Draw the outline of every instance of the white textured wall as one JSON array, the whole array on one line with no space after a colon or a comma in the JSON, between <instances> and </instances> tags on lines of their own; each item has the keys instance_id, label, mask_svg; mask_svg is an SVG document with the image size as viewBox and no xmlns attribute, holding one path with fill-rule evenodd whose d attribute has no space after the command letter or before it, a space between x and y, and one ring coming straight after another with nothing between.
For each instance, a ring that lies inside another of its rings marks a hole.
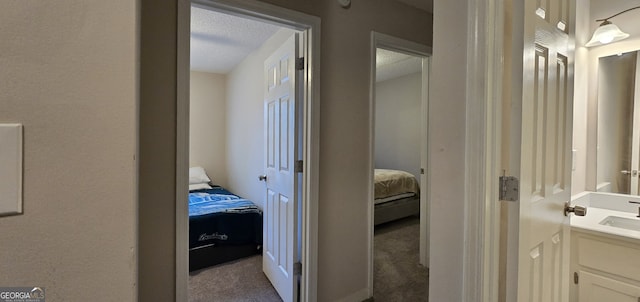
<instances>
[{"instance_id":1,"label":"white textured wall","mask_svg":"<svg viewBox=\"0 0 640 302\"><path fill-rule=\"evenodd\" d=\"M422 103L421 96L422 89L421 72L376 83L375 133L375 167L379 168L403 170L413 174L419 179L420 175L420 146L421 140L420 136L421 130L421 107Z\"/></svg>"},{"instance_id":2,"label":"white textured wall","mask_svg":"<svg viewBox=\"0 0 640 302\"><path fill-rule=\"evenodd\" d=\"M134 158L136 150L137 51L136 41L137 7L135 1L67 1L0 1L0 122L24 123L24 215L0 217L0 286L45 286L47 301L136 301L136 172Z\"/></svg>"},{"instance_id":3,"label":"white textured wall","mask_svg":"<svg viewBox=\"0 0 640 302\"><path fill-rule=\"evenodd\" d=\"M226 75L205 72L193 71L190 74L190 130L189 163L191 167L198 166L204 167L213 183L227 187L227 163L226 154L227 147L226 140L227 134Z\"/></svg>"},{"instance_id":4,"label":"white textured wall","mask_svg":"<svg viewBox=\"0 0 640 302\"><path fill-rule=\"evenodd\" d=\"M228 74L227 92L226 96L227 100L226 151L227 156L228 188L233 192L253 201L262 208L265 196L265 183L258 180L258 176L264 174L264 90L264 62L268 56L293 34L292 30L282 29L269 39L258 49L252 53Z\"/></svg>"}]
</instances>

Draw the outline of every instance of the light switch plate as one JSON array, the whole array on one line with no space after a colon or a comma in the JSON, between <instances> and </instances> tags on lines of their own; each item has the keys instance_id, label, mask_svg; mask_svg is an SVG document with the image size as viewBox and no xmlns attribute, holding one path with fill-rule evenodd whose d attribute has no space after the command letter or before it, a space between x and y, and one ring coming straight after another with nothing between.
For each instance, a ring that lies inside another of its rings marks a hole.
<instances>
[{"instance_id":1,"label":"light switch plate","mask_svg":"<svg viewBox=\"0 0 640 302\"><path fill-rule=\"evenodd\" d=\"M0 216L13 215L22 213L22 181L23 159L23 145L22 136L23 128L21 124L0 124Z\"/></svg>"}]
</instances>

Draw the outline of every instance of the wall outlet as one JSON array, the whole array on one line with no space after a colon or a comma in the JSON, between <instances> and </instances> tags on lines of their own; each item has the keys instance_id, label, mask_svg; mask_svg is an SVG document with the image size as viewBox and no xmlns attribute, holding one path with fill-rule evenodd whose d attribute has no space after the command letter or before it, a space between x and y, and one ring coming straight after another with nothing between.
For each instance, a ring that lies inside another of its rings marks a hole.
<instances>
[{"instance_id":1,"label":"wall outlet","mask_svg":"<svg viewBox=\"0 0 640 302\"><path fill-rule=\"evenodd\" d=\"M0 124L0 216L13 215L22 213L22 183L23 157L22 124Z\"/></svg>"}]
</instances>

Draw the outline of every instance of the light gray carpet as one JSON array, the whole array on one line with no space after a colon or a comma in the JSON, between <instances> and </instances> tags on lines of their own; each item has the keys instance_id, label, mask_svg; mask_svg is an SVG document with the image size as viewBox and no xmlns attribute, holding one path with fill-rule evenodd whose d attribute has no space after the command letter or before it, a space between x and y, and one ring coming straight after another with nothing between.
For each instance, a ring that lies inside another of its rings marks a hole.
<instances>
[{"instance_id":1,"label":"light gray carpet","mask_svg":"<svg viewBox=\"0 0 640 302\"><path fill-rule=\"evenodd\" d=\"M419 218L411 217L378 226L375 230L374 243L374 301L378 302L395 301L428 301L428 269L419 264Z\"/></svg>"},{"instance_id":2,"label":"light gray carpet","mask_svg":"<svg viewBox=\"0 0 640 302\"><path fill-rule=\"evenodd\" d=\"M214 301L227 302L280 302L282 301L277 293L262 271L262 255L257 255L226 263L191 273L189 277L189 302L210 302Z\"/></svg>"},{"instance_id":3,"label":"light gray carpet","mask_svg":"<svg viewBox=\"0 0 640 302\"><path fill-rule=\"evenodd\" d=\"M419 250L419 219L412 217L378 226L375 231L374 246L374 298L375 302L398 301L427 301L428 293L428 270L418 264ZM282 301L262 271L262 256L257 255L190 273L189 281L189 302L208 302L212 301L229 302L278 302Z\"/></svg>"}]
</instances>

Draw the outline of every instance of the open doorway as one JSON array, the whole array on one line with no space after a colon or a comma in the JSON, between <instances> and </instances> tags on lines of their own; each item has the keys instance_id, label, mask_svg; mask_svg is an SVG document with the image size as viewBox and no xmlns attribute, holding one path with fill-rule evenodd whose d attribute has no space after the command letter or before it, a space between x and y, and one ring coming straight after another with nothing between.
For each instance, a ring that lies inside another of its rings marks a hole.
<instances>
[{"instance_id":1,"label":"open doorway","mask_svg":"<svg viewBox=\"0 0 640 302\"><path fill-rule=\"evenodd\" d=\"M316 165L314 140L316 128L313 124L317 94L315 82L311 80L312 67L317 59L312 52L313 31L318 20L301 14L273 10L270 5L232 6L209 2L191 5L190 60L189 76L190 96L188 120L189 145L187 149L190 183L188 210L178 205L178 212L189 216L188 227L178 226L178 238L189 242L188 258L182 250L177 252L178 267L189 267L189 277L178 273L177 286L183 289L190 300L236 300L291 301L304 300L315 287L315 236L307 234L314 228L317 215L314 204L308 203L316 193ZM273 275L284 271L284 278ZM279 87L274 95L271 87ZM290 205L284 213L282 205ZM184 73L187 66L179 66ZM272 174L270 167L277 167ZM285 150L279 146L292 147Z\"/></svg>"},{"instance_id":2,"label":"open doorway","mask_svg":"<svg viewBox=\"0 0 640 302\"><path fill-rule=\"evenodd\" d=\"M372 70L372 159L372 201L370 205L371 235L371 252L372 264L370 278L374 300L399 300L426 301L428 297L428 205L425 193L428 189L428 182L425 175L427 156L427 135L428 48L410 42L374 33L372 55L375 59Z\"/></svg>"}]
</instances>

